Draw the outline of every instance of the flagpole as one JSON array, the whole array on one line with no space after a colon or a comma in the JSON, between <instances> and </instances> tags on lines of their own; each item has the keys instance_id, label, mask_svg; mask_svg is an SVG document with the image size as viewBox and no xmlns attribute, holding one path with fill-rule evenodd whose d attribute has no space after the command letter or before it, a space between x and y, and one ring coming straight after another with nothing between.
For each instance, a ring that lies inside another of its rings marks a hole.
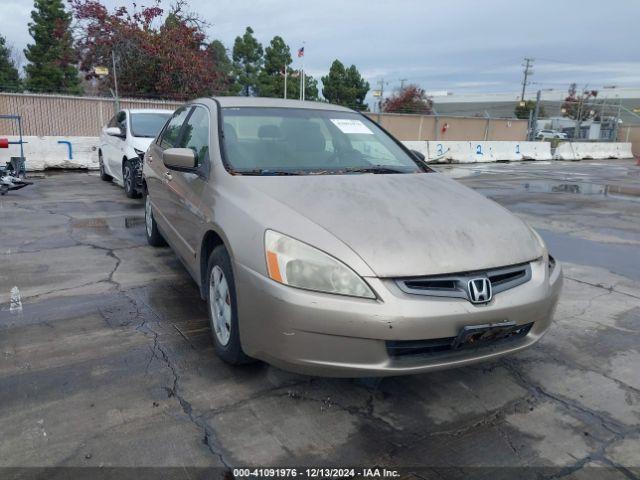
<instances>
[{"instance_id":1,"label":"flagpole","mask_svg":"<svg viewBox=\"0 0 640 480\"><path fill-rule=\"evenodd\" d=\"M285 62L284 69L284 99L287 99L287 65Z\"/></svg>"},{"instance_id":2,"label":"flagpole","mask_svg":"<svg viewBox=\"0 0 640 480\"><path fill-rule=\"evenodd\" d=\"M306 51L305 46L306 41L303 41L303 47L302 68L302 99L304 102L305 98L305 76L304 63Z\"/></svg>"}]
</instances>

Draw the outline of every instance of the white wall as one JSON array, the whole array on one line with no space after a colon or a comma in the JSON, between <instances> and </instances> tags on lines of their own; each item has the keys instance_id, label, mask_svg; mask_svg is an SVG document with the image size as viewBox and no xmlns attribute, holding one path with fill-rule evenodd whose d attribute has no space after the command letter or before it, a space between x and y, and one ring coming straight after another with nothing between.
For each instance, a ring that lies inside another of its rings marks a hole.
<instances>
[{"instance_id":1,"label":"white wall","mask_svg":"<svg viewBox=\"0 0 640 480\"><path fill-rule=\"evenodd\" d=\"M50 136L44 137L26 136L22 138L24 142L23 148L26 160L25 164L28 171L37 171L52 168L66 168L99 169L97 150L98 137L76 137ZM20 156L20 145L9 145L9 149L0 149L0 162L3 166L12 156ZM8 141L18 141L20 137L10 136ZM59 142L69 142L71 147L71 155L68 143Z\"/></svg>"}]
</instances>

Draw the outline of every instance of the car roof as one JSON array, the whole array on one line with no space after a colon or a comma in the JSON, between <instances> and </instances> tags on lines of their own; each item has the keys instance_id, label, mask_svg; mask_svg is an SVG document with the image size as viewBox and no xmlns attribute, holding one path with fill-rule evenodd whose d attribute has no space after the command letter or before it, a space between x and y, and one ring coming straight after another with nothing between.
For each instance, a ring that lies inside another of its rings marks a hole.
<instances>
[{"instance_id":1,"label":"car roof","mask_svg":"<svg viewBox=\"0 0 640 480\"><path fill-rule=\"evenodd\" d=\"M123 109L123 111L127 111L131 114L142 113L156 113L173 114L174 110L164 109Z\"/></svg>"},{"instance_id":2,"label":"car roof","mask_svg":"<svg viewBox=\"0 0 640 480\"><path fill-rule=\"evenodd\" d=\"M227 96L223 97L210 97L219 103L221 107L260 107L283 108L300 108L318 110L327 110L349 112L354 112L351 109L337 105L324 102L292 100L288 100L276 98L258 97L242 97ZM198 100L194 100L196 103Z\"/></svg>"}]
</instances>

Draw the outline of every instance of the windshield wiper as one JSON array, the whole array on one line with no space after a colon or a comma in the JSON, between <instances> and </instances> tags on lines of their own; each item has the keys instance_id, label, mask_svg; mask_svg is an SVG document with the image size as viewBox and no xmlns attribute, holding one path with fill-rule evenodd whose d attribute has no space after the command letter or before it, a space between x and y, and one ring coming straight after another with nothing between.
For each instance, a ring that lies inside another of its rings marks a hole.
<instances>
[{"instance_id":1,"label":"windshield wiper","mask_svg":"<svg viewBox=\"0 0 640 480\"><path fill-rule=\"evenodd\" d=\"M247 170L234 170L234 173L242 175L259 176L297 175L302 174L298 171L275 170L265 169L251 169Z\"/></svg>"},{"instance_id":2,"label":"windshield wiper","mask_svg":"<svg viewBox=\"0 0 640 480\"><path fill-rule=\"evenodd\" d=\"M365 173L384 174L407 173L412 173L405 170L379 165L370 165L372 166L360 167L348 167L337 170L337 172L352 173Z\"/></svg>"}]
</instances>

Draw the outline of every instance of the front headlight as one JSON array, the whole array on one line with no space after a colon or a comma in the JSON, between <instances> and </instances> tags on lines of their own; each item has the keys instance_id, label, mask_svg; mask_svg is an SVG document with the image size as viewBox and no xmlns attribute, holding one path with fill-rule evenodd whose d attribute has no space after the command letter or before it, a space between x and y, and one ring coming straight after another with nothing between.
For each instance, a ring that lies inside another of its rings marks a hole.
<instances>
[{"instance_id":1,"label":"front headlight","mask_svg":"<svg viewBox=\"0 0 640 480\"><path fill-rule=\"evenodd\" d=\"M556 264L555 258L549 254L548 249L544 241L540 235L533 228L529 226L530 230L543 250L543 259L547 262L547 266L549 274L551 274L555 268Z\"/></svg>"},{"instance_id":2,"label":"front headlight","mask_svg":"<svg viewBox=\"0 0 640 480\"><path fill-rule=\"evenodd\" d=\"M362 278L343 263L323 252L302 242L268 229L265 234L265 246L268 274L270 278L280 283L294 287L328 293L367 298L376 298L372 291Z\"/></svg>"},{"instance_id":3,"label":"front headlight","mask_svg":"<svg viewBox=\"0 0 640 480\"><path fill-rule=\"evenodd\" d=\"M527 225L532 234L543 251L543 256L545 260L548 255L548 250L546 245L544 241L537 231L531 227L532 226Z\"/></svg>"}]
</instances>

